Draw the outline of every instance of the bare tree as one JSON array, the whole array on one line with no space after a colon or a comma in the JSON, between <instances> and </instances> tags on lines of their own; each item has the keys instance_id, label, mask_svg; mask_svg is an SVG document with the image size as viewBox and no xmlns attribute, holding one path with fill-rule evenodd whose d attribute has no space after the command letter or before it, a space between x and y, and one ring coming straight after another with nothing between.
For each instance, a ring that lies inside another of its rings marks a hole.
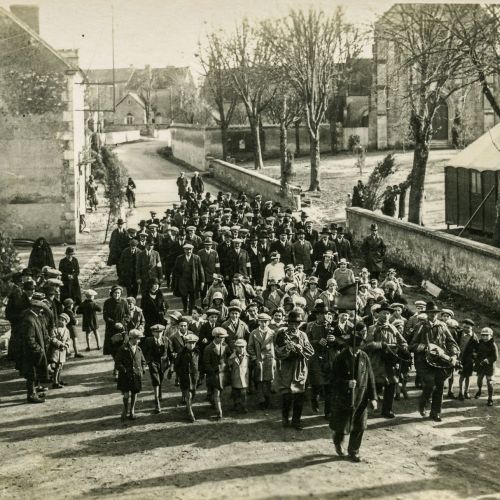
<instances>
[{"instance_id":1,"label":"bare tree","mask_svg":"<svg viewBox=\"0 0 500 500\"><path fill-rule=\"evenodd\" d=\"M409 178L411 183L409 201L409 210L408 221L421 225L424 194L424 187L430 144L434 132L433 119L439 106L454 93L472 83L464 70L463 59L456 50L459 42L452 25L453 21L448 14L446 6L438 4L397 4L390 9L377 24L375 28L376 39L385 42L395 54L396 64L395 71L399 73L398 79L399 91L404 102L408 106L410 126L415 146L412 170Z\"/></svg>"},{"instance_id":2,"label":"bare tree","mask_svg":"<svg viewBox=\"0 0 500 500\"><path fill-rule=\"evenodd\" d=\"M207 36L204 46L200 44L198 55L204 74L204 79L203 90L209 102L212 101L215 105L216 113L211 113L213 118L220 128L221 132L222 152L222 159L226 160L228 153L228 131L238 100L238 96L233 90L230 79L229 73L224 62L225 55L225 43L220 32L213 32Z\"/></svg>"},{"instance_id":3,"label":"bare tree","mask_svg":"<svg viewBox=\"0 0 500 500\"><path fill-rule=\"evenodd\" d=\"M159 87L159 83L156 73L152 71L151 67L148 64L143 71L136 71L133 76L128 86L136 92L143 102L145 107L146 123L146 128L148 135L152 135L154 130L153 118L154 116L154 99L155 95L154 91Z\"/></svg>"},{"instance_id":4,"label":"bare tree","mask_svg":"<svg viewBox=\"0 0 500 500\"><path fill-rule=\"evenodd\" d=\"M226 47L226 57L224 61L226 69L229 73L234 91L244 104L254 143L254 169L261 169L263 165L260 133L262 113L274 97L275 93L273 69L270 65L271 55L271 44L262 34L260 26L251 26L246 17L230 35Z\"/></svg>"},{"instance_id":5,"label":"bare tree","mask_svg":"<svg viewBox=\"0 0 500 500\"><path fill-rule=\"evenodd\" d=\"M277 86L275 98L269 104L266 110L265 115L271 122L279 125L280 135L280 168L282 184L284 188L287 180L286 170L287 160L288 128L298 122L303 115L303 103L300 97L283 75Z\"/></svg>"},{"instance_id":6,"label":"bare tree","mask_svg":"<svg viewBox=\"0 0 500 500\"><path fill-rule=\"evenodd\" d=\"M305 120L310 138L310 150L311 174L309 191L320 191L320 126L324 119L329 100L341 82L346 82L351 61L361 52L362 40L361 33L344 19L343 11L338 7L333 16L327 16L324 12L311 9L306 12L292 10L289 15L278 23L274 21L265 23L266 38L272 45L281 69L302 99L305 111Z\"/></svg>"}]
</instances>

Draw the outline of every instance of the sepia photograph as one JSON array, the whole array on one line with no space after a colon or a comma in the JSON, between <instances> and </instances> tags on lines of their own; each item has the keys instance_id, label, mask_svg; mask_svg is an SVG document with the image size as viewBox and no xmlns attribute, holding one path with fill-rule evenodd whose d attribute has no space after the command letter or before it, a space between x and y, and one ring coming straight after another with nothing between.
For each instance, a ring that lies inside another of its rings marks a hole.
<instances>
[{"instance_id":1,"label":"sepia photograph","mask_svg":"<svg viewBox=\"0 0 500 500\"><path fill-rule=\"evenodd\" d=\"M410 500L500 499L500 388L495 376L500 338L500 3L332 0L0 0L0 500L90 499L269 500L279 499Z\"/></svg>"}]
</instances>

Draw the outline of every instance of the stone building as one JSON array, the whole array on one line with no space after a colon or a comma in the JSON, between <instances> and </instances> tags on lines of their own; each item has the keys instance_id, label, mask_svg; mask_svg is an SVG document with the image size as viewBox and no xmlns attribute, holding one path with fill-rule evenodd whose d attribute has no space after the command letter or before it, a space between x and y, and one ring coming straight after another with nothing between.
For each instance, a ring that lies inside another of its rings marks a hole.
<instances>
[{"instance_id":1,"label":"stone building","mask_svg":"<svg viewBox=\"0 0 500 500\"><path fill-rule=\"evenodd\" d=\"M407 75L397 74L398 60L400 56L399 48L393 43L381 38L380 33L386 19L400 4L395 4L375 22L373 53L373 80L369 118L369 148L376 149L399 148L412 144L409 135L409 115L405 108L405 104L402 97L403 89L407 82ZM453 94L447 100L443 99L434 119L434 126L435 132L432 143L434 147L448 147L452 145L452 128L456 119L460 119L460 125L462 140L466 144L471 142L481 135L497 122L491 106L483 95L479 83L465 88ZM500 88L497 81L496 89Z\"/></svg>"},{"instance_id":2,"label":"stone building","mask_svg":"<svg viewBox=\"0 0 500 500\"><path fill-rule=\"evenodd\" d=\"M136 93L128 92L116 105L114 116L114 124L135 125L142 125L146 124L146 114L144 102L141 99Z\"/></svg>"},{"instance_id":3,"label":"stone building","mask_svg":"<svg viewBox=\"0 0 500 500\"><path fill-rule=\"evenodd\" d=\"M85 213L85 180L90 171L90 166L87 162L86 136L84 123L83 74L75 64L77 51L58 52L38 34L38 7L22 6L14 10L25 22L10 11L0 8L0 37L3 41L0 62L0 109L2 117L0 121L0 224L13 238L34 239L43 236L53 243L74 243L78 240L80 215Z\"/></svg>"}]
</instances>

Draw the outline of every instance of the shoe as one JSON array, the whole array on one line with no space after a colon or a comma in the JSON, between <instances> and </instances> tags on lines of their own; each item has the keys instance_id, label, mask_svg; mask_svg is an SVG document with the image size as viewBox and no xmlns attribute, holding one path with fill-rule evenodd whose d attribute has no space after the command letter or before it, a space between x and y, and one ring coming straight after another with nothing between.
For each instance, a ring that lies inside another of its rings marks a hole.
<instances>
[{"instance_id":1,"label":"shoe","mask_svg":"<svg viewBox=\"0 0 500 500\"><path fill-rule=\"evenodd\" d=\"M395 418L395 414L391 411L387 412L384 412L380 415L383 417L389 419Z\"/></svg>"},{"instance_id":2,"label":"shoe","mask_svg":"<svg viewBox=\"0 0 500 500\"><path fill-rule=\"evenodd\" d=\"M349 453L349 456L352 462L357 463L361 462L361 458L358 453L351 452L353 453Z\"/></svg>"},{"instance_id":3,"label":"shoe","mask_svg":"<svg viewBox=\"0 0 500 500\"><path fill-rule=\"evenodd\" d=\"M160 414L161 413L161 409L160 407L156 407L154 410L155 415L156 414Z\"/></svg>"},{"instance_id":4,"label":"shoe","mask_svg":"<svg viewBox=\"0 0 500 500\"><path fill-rule=\"evenodd\" d=\"M335 450L338 456L341 457L345 457L345 452L341 445L337 444L335 444Z\"/></svg>"},{"instance_id":5,"label":"shoe","mask_svg":"<svg viewBox=\"0 0 500 500\"><path fill-rule=\"evenodd\" d=\"M102 349L100 346L97 346L96 350L98 350L98 351Z\"/></svg>"},{"instance_id":6,"label":"shoe","mask_svg":"<svg viewBox=\"0 0 500 500\"><path fill-rule=\"evenodd\" d=\"M493 401L490 397L487 401L487 406L491 406L489 407L493 406Z\"/></svg>"},{"instance_id":7,"label":"shoe","mask_svg":"<svg viewBox=\"0 0 500 500\"><path fill-rule=\"evenodd\" d=\"M196 421L196 417L195 419L194 415L190 415L189 414L188 419L191 423L195 423Z\"/></svg>"},{"instance_id":8,"label":"shoe","mask_svg":"<svg viewBox=\"0 0 500 500\"><path fill-rule=\"evenodd\" d=\"M448 392L447 397L450 399L456 399L456 397L453 392L449 391Z\"/></svg>"},{"instance_id":9,"label":"shoe","mask_svg":"<svg viewBox=\"0 0 500 500\"><path fill-rule=\"evenodd\" d=\"M301 431L304 429L304 428L301 423L302 422L293 422L292 420L291 426L295 429Z\"/></svg>"},{"instance_id":10,"label":"shoe","mask_svg":"<svg viewBox=\"0 0 500 500\"><path fill-rule=\"evenodd\" d=\"M67 385L70 385L68 384L62 380L59 380L59 384L64 387Z\"/></svg>"},{"instance_id":11,"label":"shoe","mask_svg":"<svg viewBox=\"0 0 500 500\"><path fill-rule=\"evenodd\" d=\"M464 397L463 393L460 392L458 396L458 400L463 401L464 401Z\"/></svg>"},{"instance_id":12,"label":"shoe","mask_svg":"<svg viewBox=\"0 0 500 500\"><path fill-rule=\"evenodd\" d=\"M408 399L409 397L408 393L406 389L407 388L403 389L402 388L402 392L404 399Z\"/></svg>"},{"instance_id":13,"label":"shoe","mask_svg":"<svg viewBox=\"0 0 500 500\"><path fill-rule=\"evenodd\" d=\"M57 389L64 388L62 387L64 386L59 383L53 383L52 386L53 389Z\"/></svg>"},{"instance_id":14,"label":"shoe","mask_svg":"<svg viewBox=\"0 0 500 500\"><path fill-rule=\"evenodd\" d=\"M37 388L35 389L37 393L43 393L48 391L48 387L42 386L37 386L39 387L35 387Z\"/></svg>"},{"instance_id":15,"label":"shoe","mask_svg":"<svg viewBox=\"0 0 500 500\"><path fill-rule=\"evenodd\" d=\"M464 398L467 400L470 400L471 398L470 394L469 392L465 392L464 394Z\"/></svg>"},{"instance_id":16,"label":"shoe","mask_svg":"<svg viewBox=\"0 0 500 500\"><path fill-rule=\"evenodd\" d=\"M396 394L394 398L395 401L400 401L400 398L401 400L400 394Z\"/></svg>"},{"instance_id":17,"label":"shoe","mask_svg":"<svg viewBox=\"0 0 500 500\"><path fill-rule=\"evenodd\" d=\"M75 353L74 358L84 358L85 356L83 354L79 353L77 354L76 355Z\"/></svg>"},{"instance_id":18,"label":"shoe","mask_svg":"<svg viewBox=\"0 0 500 500\"><path fill-rule=\"evenodd\" d=\"M431 419L436 422L441 422L442 420L441 416L438 414L430 414L430 419Z\"/></svg>"},{"instance_id":19,"label":"shoe","mask_svg":"<svg viewBox=\"0 0 500 500\"><path fill-rule=\"evenodd\" d=\"M88 347L84 350L86 350L86 352L90 352L91 351L90 347Z\"/></svg>"},{"instance_id":20,"label":"shoe","mask_svg":"<svg viewBox=\"0 0 500 500\"><path fill-rule=\"evenodd\" d=\"M129 414L128 419L131 420L137 420L138 416L137 418L137 415L133 414Z\"/></svg>"},{"instance_id":21,"label":"shoe","mask_svg":"<svg viewBox=\"0 0 500 500\"><path fill-rule=\"evenodd\" d=\"M32 404L43 403L45 402L45 398L38 395L31 395L27 397L27 402Z\"/></svg>"},{"instance_id":22,"label":"shoe","mask_svg":"<svg viewBox=\"0 0 500 500\"><path fill-rule=\"evenodd\" d=\"M475 399L479 399L481 396L481 392L482 394L481 390L478 390L475 395L474 397Z\"/></svg>"},{"instance_id":23,"label":"shoe","mask_svg":"<svg viewBox=\"0 0 500 500\"><path fill-rule=\"evenodd\" d=\"M425 403L419 401L419 412L422 417L426 417L427 415L426 406L425 408Z\"/></svg>"}]
</instances>

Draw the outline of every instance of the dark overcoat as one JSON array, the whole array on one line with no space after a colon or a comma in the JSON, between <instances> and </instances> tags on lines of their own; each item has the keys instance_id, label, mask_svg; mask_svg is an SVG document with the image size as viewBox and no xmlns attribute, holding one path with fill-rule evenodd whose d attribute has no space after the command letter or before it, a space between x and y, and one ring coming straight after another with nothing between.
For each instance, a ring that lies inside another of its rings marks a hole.
<instances>
[{"instance_id":1,"label":"dark overcoat","mask_svg":"<svg viewBox=\"0 0 500 500\"><path fill-rule=\"evenodd\" d=\"M174 291L176 296L187 296L191 292L199 293L201 287L201 283L203 283L205 279L204 271L200 259L197 255L193 254L192 255L189 263L184 255L179 256L176 260L173 271L175 278L175 287ZM187 266L191 268L189 275L191 277L185 280L183 277Z\"/></svg>"},{"instance_id":2,"label":"dark overcoat","mask_svg":"<svg viewBox=\"0 0 500 500\"><path fill-rule=\"evenodd\" d=\"M145 321L145 335L150 336L151 334L150 327L156 324L165 324L164 316L168 308L168 304L166 302L160 289L158 289L154 297L151 297L150 293L147 293L142 296L141 302L141 306Z\"/></svg>"},{"instance_id":3,"label":"dark overcoat","mask_svg":"<svg viewBox=\"0 0 500 500\"><path fill-rule=\"evenodd\" d=\"M364 240L362 244L361 249L365 259L366 266L369 272L378 272L382 271L383 265L383 260L386 253L386 246L380 236L368 235Z\"/></svg>"},{"instance_id":4,"label":"dark overcoat","mask_svg":"<svg viewBox=\"0 0 500 500\"><path fill-rule=\"evenodd\" d=\"M122 252L129 244L129 238L128 234L124 229L120 230L116 227L111 234L109 245L109 254L107 264L109 267L118 263Z\"/></svg>"},{"instance_id":5,"label":"dark overcoat","mask_svg":"<svg viewBox=\"0 0 500 500\"><path fill-rule=\"evenodd\" d=\"M82 330L85 332L96 331L98 328L97 316L97 312L101 312L102 308L93 300L86 299L77 307L76 312L78 314L82 314Z\"/></svg>"},{"instance_id":6,"label":"dark overcoat","mask_svg":"<svg viewBox=\"0 0 500 500\"><path fill-rule=\"evenodd\" d=\"M133 354L132 347L129 343L125 343L117 351L115 359L115 367L118 373L117 389L123 392L128 392L137 393L141 391L142 387L142 378L147 364L141 349L138 345L136 348L136 352Z\"/></svg>"},{"instance_id":7,"label":"dark overcoat","mask_svg":"<svg viewBox=\"0 0 500 500\"><path fill-rule=\"evenodd\" d=\"M228 376L227 372L228 360L231 352L227 345L224 342L220 347L220 355L218 350L219 346L217 346L212 342L204 349L203 356L203 367L207 377L207 386L217 389L223 390L228 381Z\"/></svg>"},{"instance_id":8,"label":"dark overcoat","mask_svg":"<svg viewBox=\"0 0 500 500\"><path fill-rule=\"evenodd\" d=\"M126 326L130 314L128 304L126 300L121 298L116 301L112 296L104 302L103 309L103 318L105 322L105 335L103 349L103 354L108 355L114 355L116 351L111 341L111 337L115 334L114 323L121 323Z\"/></svg>"},{"instance_id":9,"label":"dark overcoat","mask_svg":"<svg viewBox=\"0 0 500 500\"><path fill-rule=\"evenodd\" d=\"M43 325L38 315L28 308L23 314L20 325L20 329L22 333L22 356L20 368L21 375L28 380L38 380L44 383L48 378L48 366L44 339L46 335L44 331Z\"/></svg>"},{"instance_id":10,"label":"dark overcoat","mask_svg":"<svg viewBox=\"0 0 500 500\"><path fill-rule=\"evenodd\" d=\"M74 257L70 260L66 257L60 260L59 269L62 273L61 278L63 285L61 289L61 301L63 301L67 298L72 298L77 305L81 302L81 292L79 280L80 269L78 260Z\"/></svg>"},{"instance_id":11,"label":"dark overcoat","mask_svg":"<svg viewBox=\"0 0 500 500\"><path fill-rule=\"evenodd\" d=\"M179 384L181 391L195 391L197 386L199 375L199 359L200 353L197 349L191 350L184 348L178 355L175 360L175 370L179 380Z\"/></svg>"}]
</instances>

